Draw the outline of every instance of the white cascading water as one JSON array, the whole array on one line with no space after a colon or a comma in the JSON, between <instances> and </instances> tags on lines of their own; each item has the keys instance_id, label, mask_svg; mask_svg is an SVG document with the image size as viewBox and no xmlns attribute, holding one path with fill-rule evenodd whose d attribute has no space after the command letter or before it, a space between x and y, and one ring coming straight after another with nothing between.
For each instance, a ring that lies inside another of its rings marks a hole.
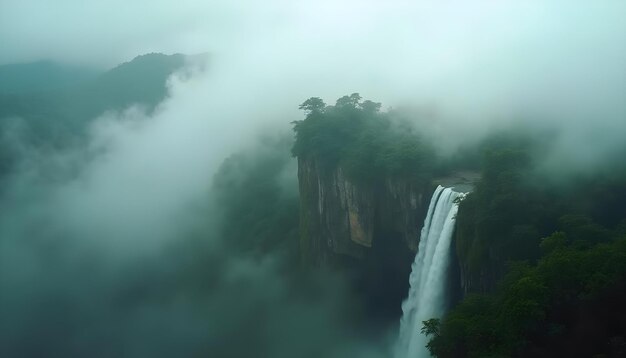
<instances>
[{"instance_id":1,"label":"white cascading water","mask_svg":"<svg viewBox=\"0 0 626 358\"><path fill-rule=\"evenodd\" d=\"M451 255L450 250L452 237L458 209L458 199L462 199L466 194L456 192L449 188L438 186L432 197L422 231L417 254L413 263L409 280L410 286L408 298L402 304L403 315L401 319L399 336L396 348L395 358L416 358L431 357L426 347L428 338L421 333L422 322L431 318L439 318L445 313L446 301L447 276Z\"/></svg>"}]
</instances>

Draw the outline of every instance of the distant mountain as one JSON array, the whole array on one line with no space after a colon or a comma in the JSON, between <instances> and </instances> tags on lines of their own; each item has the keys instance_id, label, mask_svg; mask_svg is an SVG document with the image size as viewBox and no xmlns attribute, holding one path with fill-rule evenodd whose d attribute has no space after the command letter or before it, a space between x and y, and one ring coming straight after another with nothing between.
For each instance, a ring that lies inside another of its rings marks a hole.
<instances>
[{"instance_id":1,"label":"distant mountain","mask_svg":"<svg viewBox=\"0 0 626 358\"><path fill-rule=\"evenodd\" d=\"M63 88L95 78L99 73L98 71L84 67L80 67L64 65L50 61L40 61L32 63L0 65L0 94L13 93L21 93L53 90Z\"/></svg>"},{"instance_id":2,"label":"distant mountain","mask_svg":"<svg viewBox=\"0 0 626 358\"><path fill-rule=\"evenodd\" d=\"M136 57L131 61L121 64L110 70L98 75L83 76L83 80L78 81L78 76L73 77L77 82L45 91L43 85L34 85L38 81L43 84L47 78L40 66L35 66L33 72L29 74L24 73L31 65L11 65L7 67L20 70L12 75L4 78L0 76L0 88L22 88L22 91L10 93L0 93L0 124L7 118L16 117L24 119L30 129L30 135L33 141L54 142L55 146L61 144L69 135L79 134L89 121L108 110L121 110L133 104L143 105L150 111L167 95L166 81L171 74L185 65L187 56L181 54L169 55L153 53ZM45 78L35 79L39 73ZM26 92L25 88L37 88Z\"/></svg>"},{"instance_id":3,"label":"distant mountain","mask_svg":"<svg viewBox=\"0 0 626 358\"><path fill-rule=\"evenodd\" d=\"M81 92L91 97L98 97L101 104L106 104L106 106L124 107L134 103L139 103L150 106L155 105L163 99L166 94L166 79L174 72L184 66L187 56L181 54L167 55L155 53L135 57L132 61L126 62L106 72L81 88Z\"/></svg>"},{"instance_id":4,"label":"distant mountain","mask_svg":"<svg viewBox=\"0 0 626 358\"><path fill-rule=\"evenodd\" d=\"M85 130L91 121L106 111L113 110L122 110L133 104L139 104L151 112L167 95L167 78L182 67L189 61L206 61L207 55L189 56L180 54L168 55L153 53L137 57L103 73L84 72L48 62L41 62L30 64L0 66L0 90L0 111L0 172L6 171L12 161L11 147L2 141L9 121L13 118L22 118L22 127L21 139L38 148L66 148L84 140Z\"/></svg>"}]
</instances>

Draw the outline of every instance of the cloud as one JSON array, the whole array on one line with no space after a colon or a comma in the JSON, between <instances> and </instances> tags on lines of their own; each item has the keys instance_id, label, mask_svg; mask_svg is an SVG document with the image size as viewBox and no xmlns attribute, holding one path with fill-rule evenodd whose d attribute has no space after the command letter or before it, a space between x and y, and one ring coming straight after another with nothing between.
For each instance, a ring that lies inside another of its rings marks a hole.
<instances>
[{"instance_id":1,"label":"cloud","mask_svg":"<svg viewBox=\"0 0 626 358\"><path fill-rule=\"evenodd\" d=\"M218 90L209 88L210 74L198 73L190 77L171 77L170 95L150 117L135 106L121 113L106 113L94 122L87 147L68 152L24 152L28 158L3 189L0 250L0 315L0 354L4 356L27 356L160 357L206 355L227 356L309 357L378 356L379 352L361 341L353 326L350 305L354 305L342 279L322 273L304 278L283 269L279 254L256 260L225 249L215 233L211 219L219 208L211 208L209 187L213 175L225 157L241 149L255 150L257 130L247 107L242 107L233 92L239 88L222 83Z\"/></svg>"},{"instance_id":2,"label":"cloud","mask_svg":"<svg viewBox=\"0 0 626 358\"><path fill-rule=\"evenodd\" d=\"M521 121L558 129L553 153L546 155L553 164L567 158L569 167L588 167L623 146L626 85L626 24L623 20L626 4L616 1L497 2L403 1L194 1L26 1L0 2L0 62L26 61L44 57L62 61L108 67L145 51L213 53L210 71L170 79L169 97L150 115L135 107L121 113L105 113L94 122L86 154L27 152L27 161L3 195L0 222L0 300L1 332L0 350L44 349L73 355L98 347L104 356L117 355L124 346L128 356L169 356L200 352L216 346L225 351L236 349L270 352L272 357L294 356L294 351L322 349L316 356L354 356L354 350L378 351L344 332L352 326L331 316L343 311L346 299L322 297L312 303L304 297L292 298L288 281L272 263L223 258L218 244L204 248L211 258L205 268L208 294L192 294L176 285L191 248L180 256L167 254L174 244L210 218L210 210L199 210L218 166L231 153L252 146L261 127L277 132L287 130L290 121L303 118L296 106L306 98L319 95L329 102L347 93L357 92L386 106L428 109L422 124L444 148L481 137L489 130ZM37 347L25 347L32 337L49 337ZM241 345L242 335L251 340Z\"/></svg>"},{"instance_id":3,"label":"cloud","mask_svg":"<svg viewBox=\"0 0 626 358\"><path fill-rule=\"evenodd\" d=\"M526 121L536 118L553 123L564 131L563 145L591 127L606 134L622 129L626 75L623 64L626 59L626 25L622 20L626 5L620 1L605 0L591 3L580 1L469 1L461 4L449 1L301 1L157 1L109 2L68 0L52 3L29 0L2 4L0 23L1 62L50 57L65 61L111 66L143 52L153 51L194 53L211 52L215 57L214 74L222 79L203 89L210 90L222 85L238 87L241 104L257 117L270 117L278 107L283 113L310 96L321 96L329 101L354 91L390 106L410 105L436 108L442 128L454 137L480 135L488 128L521 118Z\"/></svg>"}]
</instances>

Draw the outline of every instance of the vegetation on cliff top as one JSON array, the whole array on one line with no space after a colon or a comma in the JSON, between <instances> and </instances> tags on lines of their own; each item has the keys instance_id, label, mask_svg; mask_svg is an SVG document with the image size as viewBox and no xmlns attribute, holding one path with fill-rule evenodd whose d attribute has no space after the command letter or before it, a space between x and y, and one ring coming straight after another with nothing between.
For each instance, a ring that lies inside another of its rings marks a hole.
<instances>
[{"instance_id":1,"label":"vegetation on cliff top","mask_svg":"<svg viewBox=\"0 0 626 358\"><path fill-rule=\"evenodd\" d=\"M395 119L392 112L380 110L382 104L364 99L357 93L339 98L334 106L326 105L319 97L311 97L299 107L307 113L304 120L294 121L295 142L291 153L298 158L315 160L322 170L329 171L341 167L349 179L361 184L372 184L389 177L401 178L424 183L430 177L434 164L434 151L429 143L410 125Z\"/></svg>"},{"instance_id":2,"label":"vegetation on cliff top","mask_svg":"<svg viewBox=\"0 0 626 358\"><path fill-rule=\"evenodd\" d=\"M225 241L232 249L254 255L261 255L282 250L290 259L296 259L298 252L298 230L299 204L295 165L289 155L290 137L267 137L252 150L236 153L225 160L214 178L212 189L217 209L218 235L229 239Z\"/></svg>"},{"instance_id":3,"label":"vegetation on cliff top","mask_svg":"<svg viewBox=\"0 0 626 358\"><path fill-rule=\"evenodd\" d=\"M616 356L626 353L626 313L621 304L626 298L626 220L626 210L620 203L626 202L626 171L621 165L575 179L541 167L542 156L552 145L551 133L519 128L492 134L479 143L470 144L453 157L437 158L432 146L420 135L419 130L397 120L393 111L382 112L378 103L363 101L357 93L339 99L334 106L328 106L320 98L312 97L299 107L307 112L304 120L294 122L296 137L291 153L300 159L314 160L320 169L329 172L339 167L356 183L378 183L382 178L399 177L426 182L436 172L466 168L480 169L482 177L471 194L461 203L457 220L456 251L467 282L471 283L470 294L443 319L427 321L422 332L432 337L428 348L438 357L488 357L576 355L583 351L585 355L601 354Z\"/></svg>"}]
</instances>

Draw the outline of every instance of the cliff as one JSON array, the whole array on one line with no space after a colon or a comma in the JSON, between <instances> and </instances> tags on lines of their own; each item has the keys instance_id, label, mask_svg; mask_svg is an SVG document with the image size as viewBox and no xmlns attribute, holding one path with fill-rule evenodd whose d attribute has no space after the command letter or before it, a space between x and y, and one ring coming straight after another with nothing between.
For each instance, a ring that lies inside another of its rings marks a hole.
<instances>
[{"instance_id":1,"label":"cliff","mask_svg":"<svg viewBox=\"0 0 626 358\"><path fill-rule=\"evenodd\" d=\"M336 262L337 255L344 255L358 259L364 259L369 250L376 246L384 246L383 240L399 240L406 251L416 252L419 237L419 232L427 209L431 189L430 185L421 185L398 179L386 178L377 185L358 185L347 178L341 167L326 171L321 169L315 159L306 159L298 158L298 177L299 181L301 226L300 235L300 245L303 261L310 264L317 265Z\"/></svg>"},{"instance_id":2,"label":"cliff","mask_svg":"<svg viewBox=\"0 0 626 358\"><path fill-rule=\"evenodd\" d=\"M348 276L357 296L361 297L369 318L395 324L402 313L400 304L406 297L409 287L409 277L419 242L420 233L435 186L440 183L446 186L458 186L471 189L476 178L466 174L432 180L435 173L452 172L438 162L436 152L428 140L415 128L390 112L380 112L380 104L363 100L357 93L339 98L334 106L328 106L318 97L311 97L300 106L306 113L306 119L294 121L295 140L291 154L298 159L299 196L300 200L300 230L299 247L304 266L325 266L338 267ZM459 268L450 270L452 290L459 292Z\"/></svg>"},{"instance_id":3,"label":"cliff","mask_svg":"<svg viewBox=\"0 0 626 358\"><path fill-rule=\"evenodd\" d=\"M392 246L404 251L401 256L412 258L417 249L420 233L434 186L443 185L465 192L472 191L476 182L481 179L479 173L466 171L456 172L448 176L434 179L431 184L418 184L396 178L385 178L379 185L371 186L358 185L346 177L341 167L328 171L321 168L316 160L298 158L298 173L300 197L300 246L303 262L316 266L327 264L335 264L346 257L364 261L378 249L384 246ZM489 292L498 279L497 268L501 263L494 257L488 257L481 266L474 263L473 251L477 248L465 247L462 242L457 242L459 237L468 233L457 230L454 243L453 288L460 298L471 292ZM459 213L460 222L473 218L471 213Z\"/></svg>"}]
</instances>

